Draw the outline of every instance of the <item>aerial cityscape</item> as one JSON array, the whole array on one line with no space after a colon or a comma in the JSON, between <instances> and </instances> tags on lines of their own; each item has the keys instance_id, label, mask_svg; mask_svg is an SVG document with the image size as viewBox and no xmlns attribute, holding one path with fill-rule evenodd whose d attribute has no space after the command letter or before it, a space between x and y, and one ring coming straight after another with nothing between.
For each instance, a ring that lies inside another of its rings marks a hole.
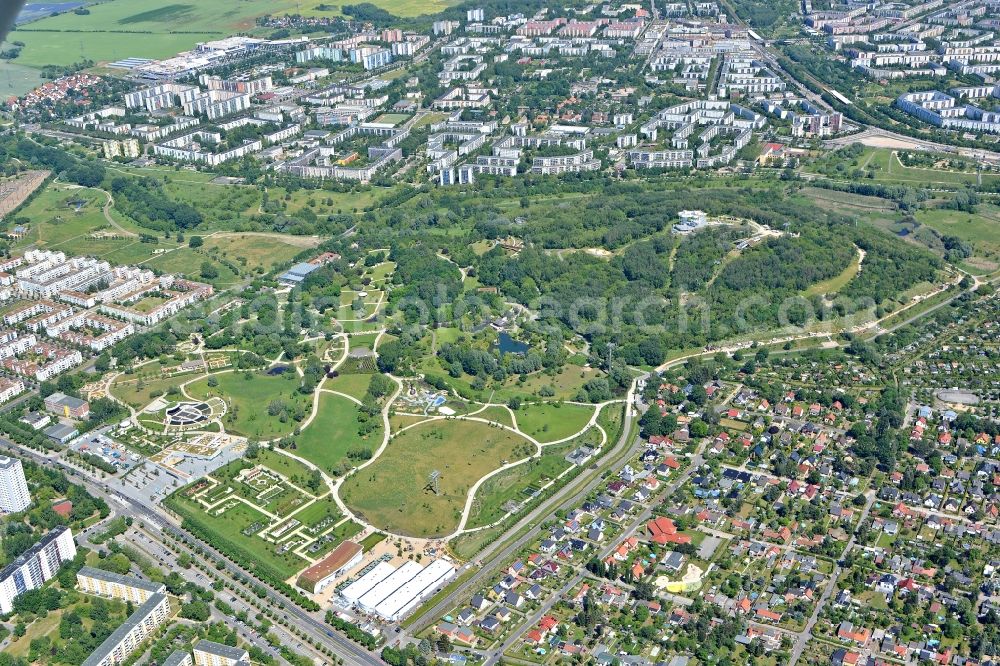
<instances>
[{"instance_id":1,"label":"aerial cityscape","mask_svg":"<svg viewBox=\"0 0 1000 666\"><path fill-rule=\"evenodd\" d=\"M606 665L611 666L985 666L1000 664L1000 5L999 0L564 0L374 0L352 4L315 0L11 1L0 47L0 666Z\"/></svg>"}]
</instances>

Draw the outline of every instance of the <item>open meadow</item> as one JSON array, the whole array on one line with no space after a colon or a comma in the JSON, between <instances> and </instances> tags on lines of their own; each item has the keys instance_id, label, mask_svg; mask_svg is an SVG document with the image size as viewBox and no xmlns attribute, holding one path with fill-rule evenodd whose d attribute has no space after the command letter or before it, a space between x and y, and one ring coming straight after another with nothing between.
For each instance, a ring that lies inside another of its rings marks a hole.
<instances>
[{"instance_id":1,"label":"open meadow","mask_svg":"<svg viewBox=\"0 0 1000 666\"><path fill-rule=\"evenodd\" d=\"M329 473L348 458L348 453L366 450L372 453L383 441L383 431L380 427L364 436L358 435L358 418L360 405L348 399L334 394L323 392L320 397L316 416L295 440L295 454L310 461Z\"/></svg>"},{"instance_id":2,"label":"open meadow","mask_svg":"<svg viewBox=\"0 0 1000 666\"><path fill-rule=\"evenodd\" d=\"M481 423L458 420L439 420L412 427L395 436L379 458L347 479L341 489L341 497L348 506L378 528L401 534L423 537L441 536L452 532L457 526L470 489L476 481L505 463L520 459L534 452L534 447L515 433ZM439 493L435 494L427 481L433 470L440 471Z\"/></svg>"},{"instance_id":3,"label":"open meadow","mask_svg":"<svg viewBox=\"0 0 1000 666\"><path fill-rule=\"evenodd\" d=\"M300 417L304 418L311 407L310 397L298 392L299 379L295 372L269 375L266 371L242 372L221 373L197 380L185 386L186 393L195 399L205 399L215 396L223 398L227 402L228 410L223 422L228 431L255 439L268 440L289 434L295 429Z\"/></svg>"}]
</instances>

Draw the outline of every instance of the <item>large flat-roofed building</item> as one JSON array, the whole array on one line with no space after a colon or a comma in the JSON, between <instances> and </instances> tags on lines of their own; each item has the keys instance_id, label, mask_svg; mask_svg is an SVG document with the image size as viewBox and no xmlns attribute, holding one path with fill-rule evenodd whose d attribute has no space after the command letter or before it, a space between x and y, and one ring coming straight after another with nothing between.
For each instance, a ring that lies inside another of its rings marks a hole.
<instances>
[{"instance_id":1,"label":"large flat-roofed building","mask_svg":"<svg viewBox=\"0 0 1000 666\"><path fill-rule=\"evenodd\" d=\"M169 618L170 608L168 597L163 594L153 594L84 661L82 666L112 666L122 662L163 623Z\"/></svg>"},{"instance_id":2,"label":"large flat-roofed building","mask_svg":"<svg viewBox=\"0 0 1000 666\"><path fill-rule=\"evenodd\" d=\"M325 558L302 573L298 581L298 586L309 592L318 594L336 579L361 562L363 550L359 544L351 541L344 541Z\"/></svg>"},{"instance_id":3,"label":"large flat-roofed building","mask_svg":"<svg viewBox=\"0 0 1000 666\"><path fill-rule=\"evenodd\" d=\"M85 593L142 604L155 594L165 594L165 584L143 580L132 576L122 575L86 566L77 571L77 581L79 589Z\"/></svg>"},{"instance_id":4,"label":"large flat-roofed building","mask_svg":"<svg viewBox=\"0 0 1000 666\"><path fill-rule=\"evenodd\" d=\"M194 662L196 666L241 666L245 664L249 665L249 654L247 650L226 645L206 640L200 640L194 647Z\"/></svg>"},{"instance_id":5,"label":"large flat-roofed building","mask_svg":"<svg viewBox=\"0 0 1000 666\"><path fill-rule=\"evenodd\" d=\"M386 562L380 561L368 571L341 591L341 595L347 602L352 604L357 602L375 586L395 571L394 567Z\"/></svg>"},{"instance_id":6,"label":"large flat-roofed building","mask_svg":"<svg viewBox=\"0 0 1000 666\"><path fill-rule=\"evenodd\" d=\"M307 275L321 267L317 264L313 264L304 262L294 266L277 278L279 282L288 286L295 286L301 283Z\"/></svg>"},{"instance_id":7,"label":"large flat-roofed building","mask_svg":"<svg viewBox=\"0 0 1000 666\"><path fill-rule=\"evenodd\" d=\"M4 456L0 456L0 511L11 513L23 511L30 505L31 499L21 461L17 459Z\"/></svg>"},{"instance_id":8,"label":"large flat-roofed building","mask_svg":"<svg viewBox=\"0 0 1000 666\"><path fill-rule=\"evenodd\" d=\"M455 567L447 559L437 559L424 568L412 561L407 561L397 569L384 562L380 562L369 571L345 588L340 594L348 602L356 605L366 612L377 614L387 620L394 621L405 615L444 582L455 576Z\"/></svg>"},{"instance_id":9,"label":"large flat-roofed building","mask_svg":"<svg viewBox=\"0 0 1000 666\"><path fill-rule=\"evenodd\" d=\"M89 403L85 400L58 392L52 394L45 398L44 403L46 410L52 413L68 418L84 419L89 415Z\"/></svg>"},{"instance_id":10,"label":"large flat-roofed building","mask_svg":"<svg viewBox=\"0 0 1000 666\"><path fill-rule=\"evenodd\" d=\"M54 577L63 563L74 558L77 553L71 530L63 525L52 530L37 543L22 554L16 560L0 571L0 614L12 613L14 598L25 592L41 588L45 582Z\"/></svg>"}]
</instances>

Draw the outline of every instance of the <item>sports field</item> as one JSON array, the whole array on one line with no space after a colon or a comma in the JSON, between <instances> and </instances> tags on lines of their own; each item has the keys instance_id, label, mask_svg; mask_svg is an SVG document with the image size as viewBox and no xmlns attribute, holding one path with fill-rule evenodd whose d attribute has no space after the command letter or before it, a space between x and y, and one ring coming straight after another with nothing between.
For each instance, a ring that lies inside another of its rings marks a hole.
<instances>
[{"instance_id":1,"label":"sports field","mask_svg":"<svg viewBox=\"0 0 1000 666\"><path fill-rule=\"evenodd\" d=\"M518 460L534 452L535 448L519 436L509 431L475 422L455 420L437 421L417 425L394 437L387 448L375 462L351 476L343 485L340 495L346 504L376 527L396 533L420 537L442 536L451 533L457 526L470 489L477 480L499 467L506 461ZM434 469L440 472L438 495L429 487L428 477Z\"/></svg>"}]
</instances>

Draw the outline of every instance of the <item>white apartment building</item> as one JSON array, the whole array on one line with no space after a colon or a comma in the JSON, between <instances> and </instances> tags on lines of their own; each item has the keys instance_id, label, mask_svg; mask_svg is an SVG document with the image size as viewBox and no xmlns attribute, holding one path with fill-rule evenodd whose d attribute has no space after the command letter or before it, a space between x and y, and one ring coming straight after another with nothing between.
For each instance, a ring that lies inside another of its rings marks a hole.
<instances>
[{"instance_id":1,"label":"white apartment building","mask_svg":"<svg viewBox=\"0 0 1000 666\"><path fill-rule=\"evenodd\" d=\"M27 390L22 380L18 379L11 379L0 376L0 404L6 403Z\"/></svg>"},{"instance_id":2,"label":"white apartment building","mask_svg":"<svg viewBox=\"0 0 1000 666\"><path fill-rule=\"evenodd\" d=\"M233 647L203 639L196 643L193 650L195 666L241 666L249 663L249 654L245 649Z\"/></svg>"},{"instance_id":3,"label":"white apartment building","mask_svg":"<svg viewBox=\"0 0 1000 666\"><path fill-rule=\"evenodd\" d=\"M24 474L21 460L0 455L0 511L10 513L21 512L31 504L31 498Z\"/></svg>"},{"instance_id":4,"label":"white apartment building","mask_svg":"<svg viewBox=\"0 0 1000 666\"><path fill-rule=\"evenodd\" d=\"M77 553L71 530L63 525L52 530L37 543L26 551L0 572L0 614L12 613L14 598L27 591L38 589L47 581L55 576L63 562L73 559Z\"/></svg>"},{"instance_id":5,"label":"white apartment building","mask_svg":"<svg viewBox=\"0 0 1000 666\"><path fill-rule=\"evenodd\" d=\"M154 632L158 626L166 622L170 615L170 603L166 594L154 593L83 662L83 666L112 666L122 662Z\"/></svg>"},{"instance_id":6,"label":"white apartment building","mask_svg":"<svg viewBox=\"0 0 1000 666\"><path fill-rule=\"evenodd\" d=\"M81 591L89 594L141 604L147 602L154 594L165 594L165 584L143 580L132 576L122 575L86 566L77 571L77 581L78 587Z\"/></svg>"}]
</instances>

